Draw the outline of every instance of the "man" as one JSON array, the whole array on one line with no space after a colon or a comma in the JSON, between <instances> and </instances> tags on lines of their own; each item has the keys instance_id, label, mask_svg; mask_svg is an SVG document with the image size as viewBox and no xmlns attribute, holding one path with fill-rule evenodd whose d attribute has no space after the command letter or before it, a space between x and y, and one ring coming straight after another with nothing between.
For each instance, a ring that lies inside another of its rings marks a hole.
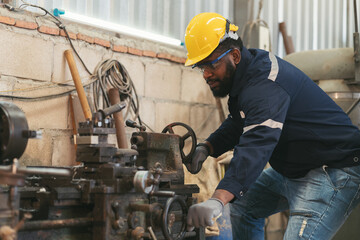
<instances>
[{"instance_id":1,"label":"man","mask_svg":"<svg viewBox=\"0 0 360 240\"><path fill-rule=\"evenodd\" d=\"M360 155L360 132L351 122L347 115L310 79L302 72L292 65L268 52L257 49L246 49L236 32L239 28L217 13L203 13L193 17L187 28L185 38L188 55L185 65L197 68L201 71L214 96L219 97L229 96L228 106L230 114L217 130L203 143L198 144L191 163L185 165L193 175L200 171L202 164L208 156L216 157L233 148L234 154L224 178L220 182L212 197L208 200L190 207L187 220L188 228L212 225L215 218L222 212L224 205L230 202L230 212L234 239L264 239L264 218L275 213L289 209L290 215L284 239L330 239L336 232L359 201L360 173L359 159ZM267 161L272 166L263 171Z\"/></svg>"}]
</instances>

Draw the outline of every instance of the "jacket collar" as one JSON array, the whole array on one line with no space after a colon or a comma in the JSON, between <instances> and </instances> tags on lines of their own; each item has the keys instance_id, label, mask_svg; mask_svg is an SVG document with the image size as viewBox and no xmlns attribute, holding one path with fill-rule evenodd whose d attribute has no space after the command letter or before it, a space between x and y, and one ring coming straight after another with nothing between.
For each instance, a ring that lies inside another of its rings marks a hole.
<instances>
[{"instance_id":1,"label":"jacket collar","mask_svg":"<svg viewBox=\"0 0 360 240\"><path fill-rule=\"evenodd\" d=\"M242 79L247 70L248 67L253 58L254 58L247 48L243 47L242 51L241 52L241 59L238 65L237 65L233 79L233 84L232 89L229 94L230 97L234 97L239 94L240 90L244 87L247 82L245 79Z\"/></svg>"}]
</instances>

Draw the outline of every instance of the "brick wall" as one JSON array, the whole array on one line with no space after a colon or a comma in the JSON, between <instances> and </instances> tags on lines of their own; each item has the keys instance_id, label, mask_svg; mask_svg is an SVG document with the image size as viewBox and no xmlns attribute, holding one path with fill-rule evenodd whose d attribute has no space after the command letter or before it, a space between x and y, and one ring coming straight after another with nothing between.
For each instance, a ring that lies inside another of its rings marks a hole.
<instances>
[{"instance_id":1,"label":"brick wall","mask_svg":"<svg viewBox=\"0 0 360 240\"><path fill-rule=\"evenodd\" d=\"M147 41L120 36L111 33L79 26L74 23L65 22L75 47L91 72L100 61L111 58L118 60L125 66L134 83L140 99L140 114L143 121L156 131L160 131L169 123L179 121L190 125L201 140L207 137L220 123L214 98L202 78L201 74L189 68L183 66L186 56L185 49L178 47L171 47ZM45 18L35 18L33 14L26 12L17 13L11 12L4 8L0 8L0 94L33 97L61 92L65 89L70 89L73 85L71 76L63 52L71 47L57 26ZM34 139L29 141L27 148L20 161L22 165L43 165L66 166L75 164L75 150L71 138L73 133L70 115L69 95L54 99L42 101L21 101L2 97L1 101L13 102L24 111L31 130L42 130L44 136L39 140ZM77 66L84 85L89 82L89 76L76 58ZM84 120L83 113L75 96L75 117L77 122ZM127 129L128 139L133 130ZM65 87L58 87L59 83L65 83Z\"/></svg>"}]
</instances>

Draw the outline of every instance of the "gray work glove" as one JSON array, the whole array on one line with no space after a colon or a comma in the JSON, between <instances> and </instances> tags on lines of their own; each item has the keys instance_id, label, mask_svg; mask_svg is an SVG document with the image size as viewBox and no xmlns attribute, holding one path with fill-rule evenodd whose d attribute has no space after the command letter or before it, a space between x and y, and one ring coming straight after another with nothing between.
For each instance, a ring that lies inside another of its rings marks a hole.
<instances>
[{"instance_id":1,"label":"gray work glove","mask_svg":"<svg viewBox=\"0 0 360 240\"><path fill-rule=\"evenodd\" d=\"M193 156L192 154L191 162L185 164L185 165L190 173L195 174L196 174L201 170L203 162L206 160L209 155L209 153L208 149L205 144L198 144L195 150Z\"/></svg>"},{"instance_id":2,"label":"gray work glove","mask_svg":"<svg viewBox=\"0 0 360 240\"><path fill-rule=\"evenodd\" d=\"M187 231L192 231L195 227L197 228L201 226L202 227L211 226L213 225L215 220L222 214L224 207L224 205L221 200L214 198L210 198L210 199L204 202L197 204L191 206L188 211L187 220Z\"/></svg>"}]
</instances>

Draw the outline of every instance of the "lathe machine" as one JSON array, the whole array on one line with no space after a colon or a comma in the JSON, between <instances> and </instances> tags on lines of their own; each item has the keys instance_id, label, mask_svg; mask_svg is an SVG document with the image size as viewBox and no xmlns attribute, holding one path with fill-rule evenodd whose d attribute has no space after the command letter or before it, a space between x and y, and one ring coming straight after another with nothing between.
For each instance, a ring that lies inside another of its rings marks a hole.
<instances>
[{"instance_id":1,"label":"lathe machine","mask_svg":"<svg viewBox=\"0 0 360 240\"><path fill-rule=\"evenodd\" d=\"M191 194L199 192L199 186L184 184L183 162L188 161L196 146L196 136L192 129L183 123L174 123L169 125L160 133L152 133L144 131L145 128L130 121L126 125L137 128L131 138L131 149L120 149L116 147L116 137L112 114L124 108L124 104L117 104L93 114L92 120L79 123L77 142L76 160L80 165L69 167L30 167L22 168L18 166L18 160L24 152L28 139L39 136L39 132L29 130L24 113L12 103L0 102L0 181L1 185L0 202L0 239L89 239L98 240L133 239L204 239L204 229L186 232L186 217L188 208L197 201ZM185 128L186 133L180 136L174 133L174 126ZM185 141L191 139L191 149L187 155L184 150Z\"/></svg>"}]
</instances>

